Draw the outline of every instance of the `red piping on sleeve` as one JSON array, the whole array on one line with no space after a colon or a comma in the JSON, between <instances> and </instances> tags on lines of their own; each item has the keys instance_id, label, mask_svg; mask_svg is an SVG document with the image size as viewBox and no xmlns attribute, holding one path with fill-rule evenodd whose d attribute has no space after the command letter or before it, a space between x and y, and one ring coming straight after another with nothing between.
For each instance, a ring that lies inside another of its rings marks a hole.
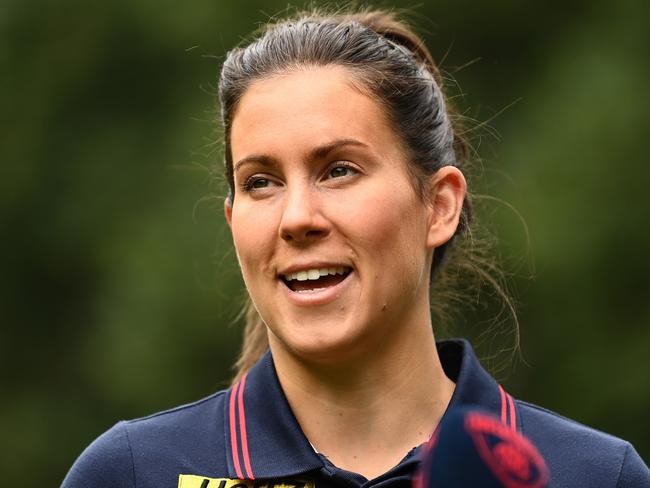
<instances>
[{"instance_id":1,"label":"red piping on sleeve","mask_svg":"<svg viewBox=\"0 0 650 488\"><path fill-rule=\"evenodd\" d=\"M238 478L240 479L244 479L240 464L238 449L235 413L235 402L240 385L240 383L236 383L233 387L230 393L229 406L229 421L231 444L231 449L235 471Z\"/></svg>"},{"instance_id":2,"label":"red piping on sleeve","mask_svg":"<svg viewBox=\"0 0 650 488\"><path fill-rule=\"evenodd\" d=\"M238 395L238 402L239 418L240 432L242 444L242 451L244 464L247 476L247 479L255 479L251 468L250 459L248 448L248 444L247 435L245 415L244 400L244 394L247 374L245 374L241 380Z\"/></svg>"}]
</instances>

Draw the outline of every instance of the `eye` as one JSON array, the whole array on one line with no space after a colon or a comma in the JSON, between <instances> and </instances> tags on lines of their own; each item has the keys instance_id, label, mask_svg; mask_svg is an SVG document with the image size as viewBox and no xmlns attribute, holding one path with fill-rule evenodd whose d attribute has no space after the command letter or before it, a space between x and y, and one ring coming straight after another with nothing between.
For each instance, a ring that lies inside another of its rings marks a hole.
<instances>
[{"instance_id":1,"label":"eye","mask_svg":"<svg viewBox=\"0 0 650 488\"><path fill-rule=\"evenodd\" d=\"M258 189L267 187L270 183L268 179L264 178L255 178L249 185L251 189Z\"/></svg>"},{"instance_id":2,"label":"eye","mask_svg":"<svg viewBox=\"0 0 650 488\"><path fill-rule=\"evenodd\" d=\"M327 172L327 178L339 178L349 176L357 172L349 163L339 161L334 164Z\"/></svg>"},{"instance_id":3,"label":"eye","mask_svg":"<svg viewBox=\"0 0 650 488\"><path fill-rule=\"evenodd\" d=\"M255 175L248 178L243 182L242 187L243 190L248 192L267 188L272 185L272 181L270 179L260 176L255 176Z\"/></svg>"}]
</instances>

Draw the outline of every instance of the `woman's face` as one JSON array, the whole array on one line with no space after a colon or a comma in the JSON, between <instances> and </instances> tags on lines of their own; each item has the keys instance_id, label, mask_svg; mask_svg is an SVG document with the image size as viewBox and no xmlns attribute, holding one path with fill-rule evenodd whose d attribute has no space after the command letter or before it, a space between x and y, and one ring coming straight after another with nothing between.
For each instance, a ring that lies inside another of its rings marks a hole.
<instances>
[{"instance_id":1,"label":"woman's face","mask_svg":"<svg viewBox=\"0 0 650 488\"><path fill-rule=\"evenodd\" d=\"M270 345L306 359L339 360L345 355L362 352L408 332L414 321L425 321L428 328L428 280L431 252L435 243L431 233L435 205L423 202L411 184L403 151L379 104L353 87L344 67L318 67L255 82L244 94L232 123L231 140L236 196L232 206L225 206L245 284L256 307L271 332Z\"/></svg>"}]
</instances>

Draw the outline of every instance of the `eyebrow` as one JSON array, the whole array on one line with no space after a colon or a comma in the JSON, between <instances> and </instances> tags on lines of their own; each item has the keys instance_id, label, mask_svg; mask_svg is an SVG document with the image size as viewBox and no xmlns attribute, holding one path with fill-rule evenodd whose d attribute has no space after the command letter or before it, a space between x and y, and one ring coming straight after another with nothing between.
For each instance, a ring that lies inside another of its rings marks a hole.
<instances>
[{"instance_id":1,"label":"eyebrow","mask_svg":"<svg viewBox=\"0 0 650 488\"><path fill-rule=\"evenodd\" d=\"M344 138L335 140L312 149L309 154L307 160L322 159L335 150L345 146L353 146L367 148L368 145L355 139ZM244 164L257 163L268 166L272 164L275 160L274 158L263 154L252 154L254 155L247 156L238 161L234 166L233 173L237 172Z\"/></svg>"}]
</instances>

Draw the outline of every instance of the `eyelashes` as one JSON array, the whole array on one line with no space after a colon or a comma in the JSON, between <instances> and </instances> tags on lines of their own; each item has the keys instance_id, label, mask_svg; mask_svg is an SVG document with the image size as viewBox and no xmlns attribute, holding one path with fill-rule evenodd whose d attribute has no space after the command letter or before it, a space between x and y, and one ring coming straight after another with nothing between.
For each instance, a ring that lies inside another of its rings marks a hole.
<instances>
[{"instance_id":1,"label":"eyelashes","mask_svg":"<svg viewBox=\"0 0 650 488\"><path fill-rule=\"evenodd\" d=\"M245 192L250 192L263 189L268 187L271 182L270 179L263 176L254 175L245 179L240 186L240 189Z\"/></svg>"},{"instance_id":2,"label":"eyelashes","mask_svg":"<svg viewBox=\"0 0 650 488\"><path fill-rule=\"evenodd\" d=\"M326 173L329 179L334 178L342 178L348 176L352 173L357 175L359 172L350 162L346 161L338 161L330 165ZM344 171L342 174L340 170Z\"/></svg>"}]
</instances>

